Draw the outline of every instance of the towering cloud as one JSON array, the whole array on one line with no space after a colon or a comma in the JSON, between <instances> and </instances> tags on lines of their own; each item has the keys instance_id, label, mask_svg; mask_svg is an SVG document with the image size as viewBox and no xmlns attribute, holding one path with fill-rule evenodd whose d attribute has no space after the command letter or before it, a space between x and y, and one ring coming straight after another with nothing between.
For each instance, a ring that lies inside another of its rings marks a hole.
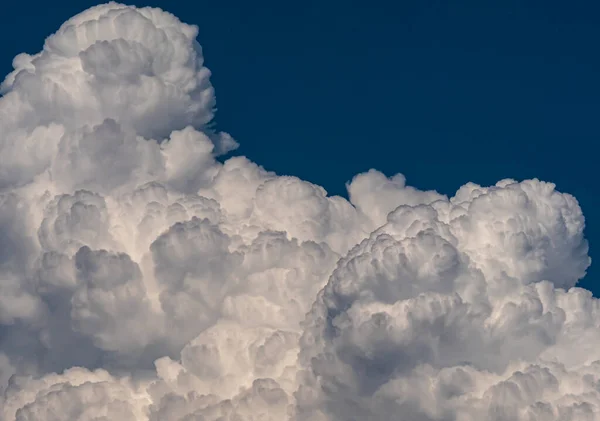
<instances>
[{"instance_id":1,"label":"towering cloud","mask_svg":"<svg viewBox=\"0 0 600 421\"><path fill-rule=\"evenodd\" d=\"M400 173L390 178L374 170L356 176L348 186L349 200L328 196L323 188L294 177L280 177L239 156L220 163L215 157L238 147L230 135L210 129L216 100L196 37L197 29L160 10L111 4L91 8L66 22L36 55L19 54L2 86L0 114L0 421L98 420L177 421L273 420L306 421L390 420L417 421L565 421L600 420L600 304L589 292L575 287L590 264L582 214L576 199L545 182L504 180L489 188L467 183L452 198L408 186Z\"/></svg>"}]
</instances>

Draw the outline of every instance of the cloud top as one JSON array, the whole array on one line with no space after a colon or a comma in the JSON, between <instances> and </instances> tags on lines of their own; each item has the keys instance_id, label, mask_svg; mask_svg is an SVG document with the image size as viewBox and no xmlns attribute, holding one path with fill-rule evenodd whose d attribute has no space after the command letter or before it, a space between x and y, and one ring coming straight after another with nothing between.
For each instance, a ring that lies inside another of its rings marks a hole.
<instances>
[{"instance_id":1,"label":"cloud top","mask_svg":"<svg viewBox=\"0 0 600 421\"><path fill-rule=\"evenodd\" d=\"M13 70L3 82L0 107L0 259L0 421L68 420L211 421L255 420L324 421L344 420L473 421L482 419L531 421L600 420L600 305L590 292L576 287L590 263L582 213L575 198L540 180L502 180L490 188L468 183L450 197L408 186L404 175L387 176L373 169L357 176L347 185L349 199L328 196L324 188L291 176L279 176L240 156L220 162L215 157L238 146L230 135L212 129L216 98L197 38L198 29L161 10L110 3L89 9L67 21L46 41L40 54L16 56Z\"/></svg>"}]
</instances>

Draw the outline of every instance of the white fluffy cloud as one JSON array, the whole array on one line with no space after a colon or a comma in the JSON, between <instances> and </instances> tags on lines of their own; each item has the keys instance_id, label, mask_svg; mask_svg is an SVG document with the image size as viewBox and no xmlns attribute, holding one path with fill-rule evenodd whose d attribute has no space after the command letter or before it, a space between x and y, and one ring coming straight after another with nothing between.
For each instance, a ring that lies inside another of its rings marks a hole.
<instances>
[{"instance_id":1,"label":"white fluffy cloud","mask_svg":"<svg viewBox=\"0 0 600 421\"><path fill-rule=\"evenodd\" d=\"M291 176L280 177L239 156L220 163L215 157L238 147L230 135L210 129L216 100L196 37L197 29L160 10L111 4L91 8L66 22L36 55L19 54L2 87L0 102L0 356L0 421L95 420L181 421L308 420L503 421L600 420L600 302L575 285L590 264L582 214L576 199L545 182L504 180L489 188L467 183L452 198L410 187L401 173L389 178L374 170L358 175L348 184L349 200L328 196L323 188Z\"/></svg>"}]
</instances>

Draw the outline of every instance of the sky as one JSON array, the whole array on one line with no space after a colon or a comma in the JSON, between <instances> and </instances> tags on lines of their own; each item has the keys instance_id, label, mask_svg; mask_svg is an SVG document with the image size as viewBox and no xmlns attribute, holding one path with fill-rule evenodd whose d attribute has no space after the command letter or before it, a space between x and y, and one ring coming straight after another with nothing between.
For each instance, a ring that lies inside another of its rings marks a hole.
<instances>
[{"instance_id":1,"label":"sky","mask_svg":"<svg viewBox=\"0 0 600 421\"><path fill-rule=\"evenodd\" d=\"M369 9L304 3L302 7L174 3L137 7L113 3L91 6L79 1L54 5L10 4L2 51L5 75L0 91L0 421L189 421L338 421L402 419L406 421L600 421L600 301L593 271L581 284L594 254L596 214L593 153L594 61L587 57L594 35L592 10L504 2L502 9L405 2L395 10L371 4Z\"/></svg>"},{"instance_id":2,"label":"sky","mask_svg":"<svg viewBox=\"0 0 600 421\"><path fill-rule=\"evenodd\" d=\"M560 190L576 195L585 214L592 259L600 240L600 189L596 180L596 142L600 135L597 117L600 107L600 61L594 53L600 34L597 18L600 6L586 1L569 4L557 1L447 2L440 1L370 2L368 6L361 2L309 1L295 6L288 2L200 1L147 1L144 5L160 7L200 26L199 37L217 94L217 126L243 142L238 152L280 174L290 174L323 186L331 194L346 195L345 183L357 173L374 167L390 176L401 171L411 185L451 195L468 180L488 186L505 177L521 180L535 177L556 183ZM85 0L57 0L35 12L31 2L8 2L0 19L0 70L6 74L16 53L39 51L41 40L52 33L65 19L97 3ZM597 271L593 263L581 285L600 295Z\"/></svg>"}]
</instances>

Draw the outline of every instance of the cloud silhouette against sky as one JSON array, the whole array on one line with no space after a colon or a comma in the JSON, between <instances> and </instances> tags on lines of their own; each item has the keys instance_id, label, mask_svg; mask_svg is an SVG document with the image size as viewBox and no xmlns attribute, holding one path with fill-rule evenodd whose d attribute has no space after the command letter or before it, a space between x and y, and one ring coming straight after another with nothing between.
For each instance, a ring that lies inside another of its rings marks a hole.
<instances>
[{"instance_id":1,"label":"cloud silhouette against sky","mask_svg":"<svg viewBox=\"0 0 600 421\"><path fill-rule=\"evenodd\" d=\"M307 420L501 421L600 420L600 306L590 292L575 286L590 264L582 212L575 198L546 182L502 180L492 187L465 184L452 198L408 186L401 173L390 178L374 170L358 175L348 185L349 200L328 196L323 188L292 176L279 176L238 155L220 163L217 157L238 147L231 135L214 130L215 95L197 38L198 29L162 10L109 4L91 8L63 24L36 55L19 54L1 88L0 122L0 421L102 420L183 421Z\"/></svg>"}]
</instances>

